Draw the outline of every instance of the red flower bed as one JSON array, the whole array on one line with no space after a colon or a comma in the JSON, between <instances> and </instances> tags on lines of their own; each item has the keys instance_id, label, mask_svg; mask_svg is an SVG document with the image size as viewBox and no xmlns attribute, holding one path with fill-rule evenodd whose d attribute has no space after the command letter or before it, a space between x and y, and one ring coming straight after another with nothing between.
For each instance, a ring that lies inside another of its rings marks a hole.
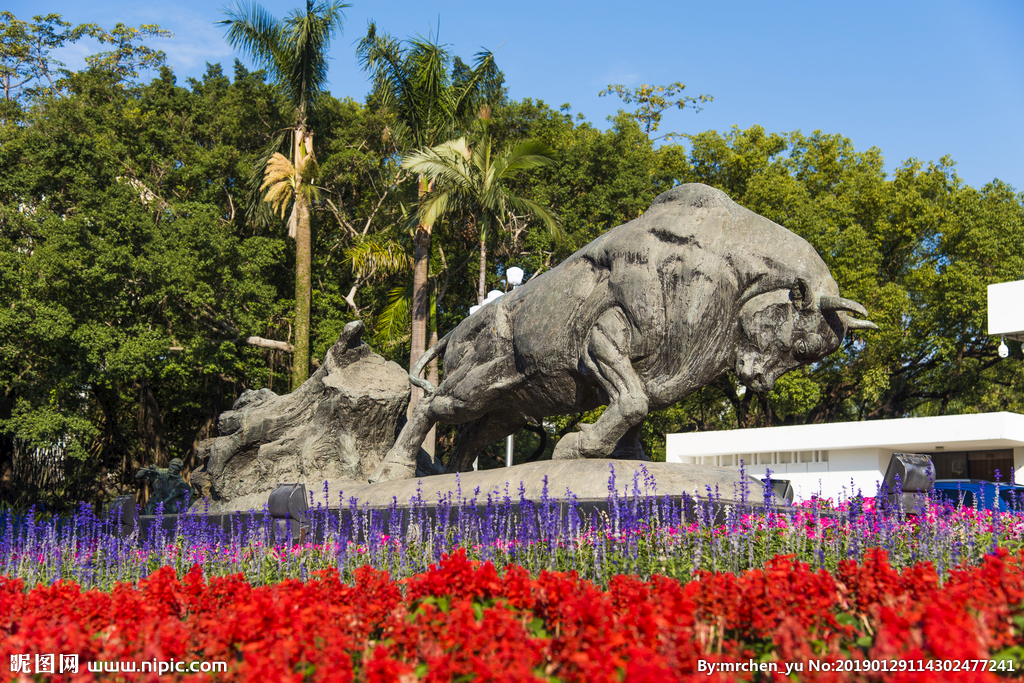
<instances>
[{"instance_id":1,"label":"red flower bed","mask_svg":"<svg viewBox=\"0 0 1024 683\"><path fill-rule=\"evenodd\" d=\"M44 680L341 681L526 681L684 681L781 680L789 665L804 665L794 679L830 681L907 680L993 681L998 675L974 664L956 673L940 670L1002 653L1020 657L1024 622L1024 557L992 556L981 567L955 571L942 587L929 564L897 574L878 551L863 564L843 563L835 577L780 556L764 569L738 575L705 573L686 584L660 577L647 581L620 575L604 590L571 574L543 573L535 579L516 565L499 574L492 565L470 561L460 551L432 569L405 582L405 592L385 574L366 567L358 572L355 586L343 585L332 571L306 583L289 581L256 589L238 577L204 579L197 568L179 580L170 569L160 569L136 588L122 584L110 593L83 591L69 582L25 591L21 580L0 579L0 668L24 654L78 654L79 672L43 674ZM221 674L91 673L87 662L168 661L227 662L228 671ZM778 666L778 676L749 673L750 662ZM901 672L868 671L873 665L914 669Z\"/></svg>"}]
</instances>

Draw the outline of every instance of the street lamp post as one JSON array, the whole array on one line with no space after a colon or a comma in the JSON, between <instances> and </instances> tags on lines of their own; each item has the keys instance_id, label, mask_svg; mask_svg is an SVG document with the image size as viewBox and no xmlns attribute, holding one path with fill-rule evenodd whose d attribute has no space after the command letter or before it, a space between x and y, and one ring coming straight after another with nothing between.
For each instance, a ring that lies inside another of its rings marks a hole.
<instances>
[{"instance_id":1,"label":"street lamp post","mask_svg":"<svg viewBox=\"0 0 1024 683\"><path fill-rule=\"evenodd\" d=\"M516 267L506 268L506 284L512 287L513 290L521 284L524 276L524 271L520 268ZM506 440L506 467L511 467L513 464L513 450L514 442L513 435L509 434Z\"/></svg>"},{"instance_id":2,"label":"street lamp post","mask_svg":"<svg viewBox=\"0 0 1024 683\"><path fill-rule=\"evenodd\" d=\"M510 286L513 290L521 284L524 276L524 271L520 268L514 266L506 269L505 273L507 286ZM504 293L498 290L493 290L488 293L486 298L481 304L477 305L471 306L469 311L470 316L483 306L501 297ZM513 436L509 435L506 440L506 467L511 467L513 463L513 449L514 443ZM473 468L475 471L478 466L478 460L474 459Z\"/></svg>"}]
</instances>

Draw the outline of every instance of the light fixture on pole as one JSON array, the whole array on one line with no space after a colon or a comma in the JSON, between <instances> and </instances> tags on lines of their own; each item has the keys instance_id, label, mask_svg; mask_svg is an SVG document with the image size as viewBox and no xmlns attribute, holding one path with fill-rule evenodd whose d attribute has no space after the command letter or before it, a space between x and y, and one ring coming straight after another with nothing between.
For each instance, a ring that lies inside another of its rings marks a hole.
<instances>
[{"instance_id":1,"label":"light fixture on pole","mask_svg":"<svg viewBox=\"0 0 1024 683\"><path fill-rule=\"evenodd\" d=\"M1005 338L1001 338L1001 342L998 348L998 354L1000 358L1007 358L1009 354L1009 349L1005 342Z\"/></svg>"},{"instance_id":2,"label":"light fixture on pole","mask_svg":"<svg viewBox=\"0 0 1024 683\"><path fill-rule=\"evenodd\" d=\"M505 273L507 285L511 286L513 290L521 284L524 276L524 272L521 268L513 266L506 269ZM513 464L513 454L514 440L512 435L508 435L506 442L506 467L511 467Z\"/></svg>"},{"instance_id":3,"label":"light fixture on pole","mask_svg":"<svg viewBox=\"0 0 1024 683\"><path fill-rule=\"evenodd\" d=\"M524 276L524 272L521 268L513 266L506 270L506 281L513 289L521 284Z\"/></svg>"},{"instance_id":4,"label":"light fixture on pole","mask_svg":"<svg viewBox=\"0 0 1024 683\"><path fill-rule=\"evenodd\" d=\"M513 289L523 282L524 272L521 268L515 267L507 268L505 273L507 284L512 286ZM473 315L477 310L503 296L504 292L497 290L491 290L481 304L469 307L469 315ZM506 441L506 467L511 466L513 458L513 437L509 435ZM474 459L473 468L476 471L478 461Z\"/></svg>"}]
</instances>

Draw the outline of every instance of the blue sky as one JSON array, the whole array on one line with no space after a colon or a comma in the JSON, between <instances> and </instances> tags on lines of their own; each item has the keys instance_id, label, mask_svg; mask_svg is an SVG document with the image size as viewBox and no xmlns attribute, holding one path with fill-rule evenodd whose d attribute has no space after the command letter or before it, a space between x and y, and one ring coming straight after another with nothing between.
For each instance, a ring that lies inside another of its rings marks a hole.
<instances>
[{"instance_id":1,"label":"blue sky","mask_svg":"<svg viewBox=\"0 0 1024 683\"><path fill-rule=\"evenodd\" d=\"M879 146L890 170L912 157L928 162L950 154L962 179L978 188L996 177L1024 191L1024 39L1024 3L1017 0L861 0L855 3L814 0L653 0L641 4L528 0L500 3L439 0L432 2L350 0L343 34L332 43L331 93L362 100L370 86L355 61L354 46L372 18L380 29L400 38L439 32L440 41L468 62L481 46L495 51L512 98L533 97L556 107L564 103L602 129L621 103L615 98L597 96L608 85L686 83L686 94L711 94L716 99L702 110L666 113L663 129L689 133L761 125L771 132L820 130L849 137L858 150ZM157 23L176 35L149 43L165 51L181 83L204 72L206 62L222 62L228 74L235 55L223 39L221 6L196 0L108 2L101 5L63 0L8 0L7 9L23 20L37 13L57 12L73 23L94 22L108 29L117 24ZM74 68L94 46L82 42L60 56ZM283 17L302 0L262 2L274 16Z\"/></svg>"}]
</instances>

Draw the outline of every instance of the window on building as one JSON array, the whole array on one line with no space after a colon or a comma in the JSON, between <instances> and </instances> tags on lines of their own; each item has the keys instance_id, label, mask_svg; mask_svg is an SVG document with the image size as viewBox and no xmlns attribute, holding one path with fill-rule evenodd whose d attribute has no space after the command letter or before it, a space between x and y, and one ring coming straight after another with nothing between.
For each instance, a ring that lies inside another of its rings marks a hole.
<instances>
[{"instance_id":1,"label":"window on building","mask_svg":"<svg viewBox=\"0 0 1024 683\"><path fill-rule=\"evenodd\" d=\"M930 454L935 470L935 479L977 479L996 482L998 470L998 480L1005 482L1009 481L1011 471L1014 465L1012 449L996 449L980 451L938 452Z\"/></svg>"}]
</instances>

